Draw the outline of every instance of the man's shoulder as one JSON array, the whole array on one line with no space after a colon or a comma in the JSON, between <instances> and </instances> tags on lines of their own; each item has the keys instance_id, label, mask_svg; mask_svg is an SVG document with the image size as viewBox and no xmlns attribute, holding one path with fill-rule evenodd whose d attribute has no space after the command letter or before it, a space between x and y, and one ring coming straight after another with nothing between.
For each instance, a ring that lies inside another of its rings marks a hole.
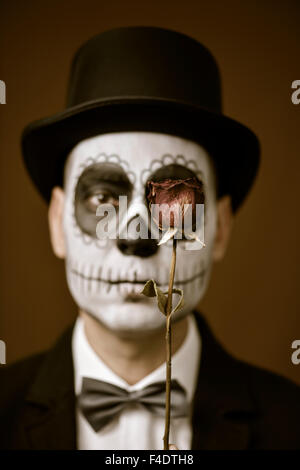
<instances>
[{"instance_id":1,"label":"man's shoulder","mask_svg":"<svg viewBox=\"0 0 300 470\"><path fill-rule=\"evenodd\" d=\"M10 448L11 444L11 437L13 430L18 428L19 417L25 405L27 395L45 359L46 353L45 352L32 355L24 359L15 362L9 365L2 366L0 369L0 449Z\"/></svg>"},{"instance_id":2,"label":"man's shoulder","mask_svg":"<svg viewBox=\"0 0 300 470\"><path fill-rule=\"evenodd\" d=\"M228 351L221 339L216 337L206 319L200 314L195 317L197 321L201 335L204 349L203 360L205 363L205 373L207 380L215 382L215 375L217 374L222 382L227 382L226 393L236 391L246 391L252 401L258 405L269 407L275 406L281 403L286 404L293 403L297 404L297 410L300 414L300 386L282 374L275 372L242 359L235 354Z\"/></svg>"},{"instance_id":3,"label":"man's shoulder","mask_svg":"<svg viewBox=\"0 0 300 470\"><path fill-rule=\"evenodd\" d=\"M263 406L272 410L273 407L280 407L283 409L289 410L293 413L297 413L300 418L300 386L290 379L278 373L248 363L243 361L240 361L248 379L249 390L253 395L258 405Z\"/></svg>"},{"instance_id":4,"label":"man's shoulder","mask_svg":"<svg viewBox=\"0 0 300 470\"><path fill-rule=\"evenodd\" d=\"M28 448L29 443L26 429L41 425L44 416L46 420L50 417L52 412L64 403L67 417L61 419L68 419L67 411L73 410L73 386L72 337L73 325L63 332L52 347L42 352L32 355L0 368L0 447L4 449L17 448ZM49 424L50 435L54 431Z\"/></svg>"},{"instance_id":5,"label":"man's shoulder","mask_svg":"<svg viewBox=\"0 0 300 470\"><path fill-rule=\"evenodd\" d=\"M38 382L37 387L43 386L43 390L37 390L42 392L47 389L51 382L55 381L54 376L57 370L64 377L69 378L67 369L72 367L72 361L66 360L72 357L71 348L73 326L73 324L66 328L51 347L43 351L18 360L11 364L2 366L0 369L0 415L6 403L17 401L22 401L26 396L32 384L36 382L36 379L41 378Z\"/></svg>"},{"instance_id":6,"label":"man's shoulder","mask_svg":"<svg viewBox=\"0 0 300 470\"><path fill-rule=\"evenodd\" d=\"M200 362L200 371L197 397L202 400L202 406L199 402L199 408L204 415L207 409L218 410L226 423L247 427L250 437L249 448L272 449L285 449L300 448L300 439L298 430L300 419L300 386L283 375L243 360L233 353L228 351L222 341L214 335L205 318L196 316L201 334L203 346L202 368Z\"/></svg>"},{"instance_id":7,"label":"man's shoulder","mask_svg":"<svg viewBox=\"0 0 300 470\"><path fill-rule=\"evenodd\" d=\"M245 375L249 393L255 406L255 413L251 425L253 433L253 447L264 448L283 448L300 449L299 427L300 417L300 386L291 380L284 376L266 369L248 363L243 361L239 361Z\"/></svg>"},{"instance_id":8,"label":"man's shoulder","mask_svg":"<svg viewBox=\"0 0 300 470\"><path fill-rule=\"evenodd\" d=\"M296 399L299 403L300 386L290 379L278 373L249 363L241 360L238 361L244 369L249 381L250 388L259 400L264 401L276 401L281 400L285 396L292 400Z\"/></svg>"},{"instance_id":9,"label":"man's shoulder","mask_svg":"<svg viewBox=\"0 0 300 470\"><path fill-rule=\"evenodd\" d=\"M31 355L23 359L18 360L8 365L3 365L0 369L0 381L1 385L0 390L0 413L6 410L6 405L15 401L16 400L22 400L22 397L25 396L27 391L34 380L47 355L47 350L39 353Z\"/></svg>"}]
</instances>

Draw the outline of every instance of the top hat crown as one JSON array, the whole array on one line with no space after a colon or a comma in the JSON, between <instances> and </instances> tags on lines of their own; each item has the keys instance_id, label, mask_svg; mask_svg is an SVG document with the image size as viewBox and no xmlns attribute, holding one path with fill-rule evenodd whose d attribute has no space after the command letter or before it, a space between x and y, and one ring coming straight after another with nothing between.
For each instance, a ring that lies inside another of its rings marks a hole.
<instances>
[{"instance_id":1,"label":"top hat crown","mask_svg":"<svg viewBox=\"0 0 300 470\"><path fill-rule=\"evenodd\" d=\"M178 32L152 27L121 28L107 31L91 39L80 48L73 59L70 77L70 83L67 101L67 107L78 105L90 101L117 98L139 98L153 100L169 100L206 108L217 112L221 111L220 79L217 65L212 55L203 45L191 38Z\"/></svg>"},{"instance_id":2,"label":"top hat crown","mask_svg":"<svg viewBox=\"0 0 300 470\"><path fill-rule=\"evenodd\" d=\"M237 209L250 189L257 171L259 160L259 143L254 133L245 126L222 114L220 73L216 62L209 50L197 41L181 33L163 28L137 26L110 30L100 34L86 42L75 54L72 64L68 88L66 108L53 116L36 121L25 128L22 137L22 146L25 164L34 182L45 199L49 200L53 186L62 184L63 166L68 153L81 140L96 135L110 132L133 131L161 132L194 140L204 146L212 156L218 176L218 195L231 194L233 211Z\"/></svg>"}]
</instances>

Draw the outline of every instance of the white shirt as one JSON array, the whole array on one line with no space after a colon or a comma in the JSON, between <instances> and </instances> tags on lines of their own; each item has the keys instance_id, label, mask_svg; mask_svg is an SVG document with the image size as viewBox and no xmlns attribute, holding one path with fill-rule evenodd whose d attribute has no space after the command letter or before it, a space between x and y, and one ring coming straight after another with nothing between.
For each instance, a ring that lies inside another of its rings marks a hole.
<instances>
[{"instance_id":1,"label":"white shirt","mask_svg":"<svg viewBox=\"0 0 300 470\"><path fill-rule=\"evenodd\" d=\"M103 428L99 432L95 432L77 406L76 412L77 426L77 448L81 450L162 450L165 421L165 417L155 415L140 404L132 403L125 408L122 412ZM90 345L84 331L83 321L79 316L74 326L72 345L74 369L75 391L76 396L81 393L82 377L88 377L108 382L130 391L138 390L150 384L161 380L165 381L166 373L166 364L164 363L134 385L130 385L111 370L95 352ZM186 337L182 345L172 357L172 379L176 379L186 391L189 404L190 405L194 395L200 362L201 348L201 337L194 317L191 313L188 317L188 329ZM192 436L191 416L179 418L171 419L169 442L174 444L181 450L191 450Z\"/></svg>"}]
</instances>

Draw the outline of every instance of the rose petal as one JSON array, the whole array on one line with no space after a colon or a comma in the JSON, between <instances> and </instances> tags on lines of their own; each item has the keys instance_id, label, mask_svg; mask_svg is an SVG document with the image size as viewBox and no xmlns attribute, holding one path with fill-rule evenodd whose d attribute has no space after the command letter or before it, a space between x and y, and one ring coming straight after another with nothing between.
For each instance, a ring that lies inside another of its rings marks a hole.
<instances>
[{"instance_id":1,"label":"rose petal","mask_svg":"<svg viewBox=\"0 0 300 470\"><path fill-rule=\"evenodd\" d=\"M183 229L183 225L187 229L195 230L197 211L197 204L204 203L203 183L199 181L196 177L183 179L166 179L160 182L147 181L148 191L147 199L149 200L149 206L153 220L160 230L165 230L171 228ZM154 210L151 209L153 204L155 204ZM161 240L160 244L166 242Z\"/></svg>"}]
</instances>

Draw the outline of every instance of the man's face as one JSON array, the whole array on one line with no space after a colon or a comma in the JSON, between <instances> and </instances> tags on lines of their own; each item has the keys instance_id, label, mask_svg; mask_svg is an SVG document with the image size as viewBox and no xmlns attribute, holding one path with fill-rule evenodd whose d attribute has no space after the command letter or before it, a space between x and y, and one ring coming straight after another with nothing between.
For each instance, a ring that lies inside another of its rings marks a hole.
<instances>
[{"instance_id":1,"label":"man's face","mask_svg":"<svg viewBox=\"0 0 300 470\"><path fill-rule=\"evenodd\" d=\"M114 239L98 240L96 229L99 218L96 214L97 207L104 203L112 203L118 212L118 196L127 196L127 211L122 220L122 227L127 228L127 236L130 240L137 216L140 222L147 224L149 213L145 192L147 181L153 179L161 181L171 177L184 178L195 176L203 182L205 198L205 246L196 250L187 249L186 243L198 243L179 240L177 246L177 260L174 286L183 289L185 303L183 308L174 314L173 321L177 321L185 316L195 308L204 294L209 279L212 262L212 251L216 230L216 198L214 174L209 156L201 146L191 141L170 135L146 132L124 132L100 135L80 142L69 154L65 170L65 202L63 218L66 249L66 271L68 284L72 295L78 306L110 329L119 332L156 330L165 327L165 318L159 310L155 300L139 294L148 279L154 279L163 291L167 291L172 249L172 241L159 246L152 240L144 240L142 248L138 239L130 241Z\"/></svg>"}]
</instances>

